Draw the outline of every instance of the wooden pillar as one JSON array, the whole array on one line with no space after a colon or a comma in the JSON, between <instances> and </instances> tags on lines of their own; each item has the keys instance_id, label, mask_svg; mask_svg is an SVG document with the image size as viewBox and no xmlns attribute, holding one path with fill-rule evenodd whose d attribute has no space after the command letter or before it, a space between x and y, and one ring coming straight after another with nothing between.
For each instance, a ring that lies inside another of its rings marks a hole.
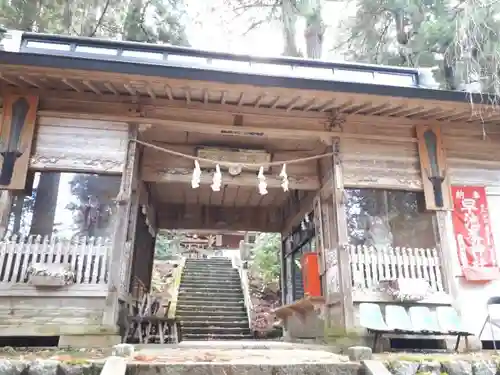
<instances>
[{"instance_id":1,"label":"wooden pillar","mask_svg":"<svg viewBox=\"0 0 500 375\"><path fill-rule=\"evenodd\" d=\"M130 250L125 270L127 292L130 292L130 287L132 284L132 270L136 246L135 247L136 238L137 224L141 203L141 194L148 194L139 178L142 153L142 148L137 145L136 152L136 158L134 168L134 172L132 180L132 185L130 203L130 209L128 226L127 237L127 241L130 245Z\"/></svg>"},{"instance_id":2,"label":"wooden pillar","mask_svg":"<svg viewBox=\"0 0 500 375\"><path fill-rule=\"evenodd\" d=\"M453 225L450 211L436 211L436 217L440 242L440 250L439 257L443 271L444 283L447 293L451 294L451 295L455 301L458 297L458 288L455 276L457 273L454 268L458 266L457 251L455 239L453 235Z\"/></svg>"},{"instance_id":3,"label":"wooden pillar","mask_svg":"<svg viewBox=\"0 0 500 375\"><path fill-rule=\"evenodd\" d=\"M346 217L343 199L344 193L342 166L339 149L339 140L335 140L330 150L335 154L330 158L321 160L319 169L321 174L322 188L318 197L320 201L317 205L321 210L319 217L321 221L322 241L324 248L323 260L324 264L323 276L328 304L337 310L330 319L336 320L335 325L348 329L353 326L353 308L351 278L349 259L349 255L343 248L348 242L348 237Z\"/></svg>"},{"instance_id":4,"label":"wooden pillar","mask_svg":"<svg viewBox=\"0 0 500 375\"><path fill-rule=\"evenodd\" d=\"M108 290L103 318L103 325L108 325L112 326L116 325L119 305L119 294L121 286L121 271L125 260L123 256L125 249L126 243L129 238L129 230L132 206L134 202L133 194L135 194L134 189L134 182L137 177L139 168L138 151L137 143L128 141L126 157L122 174L121 181L120 190L116 199L117 207L111 254L109 262L109 273ZM129 140L137 139L137 126L131 124L129 127Z\"/></svg>"},{"instance_id":5,"label":"wooden pillar","mask_svg":"<svg viewBox=\"0 0 500 375\"><path fill-rule=\"evenodd\" d=\"M347 221L344 200L344 188L342 164L340 154L340 140L336 140L333 147L335 153L332 158L333 170L333 179L332 194L335 211L337 244L339 277L340 283L340 289L342 296L344 327L348 329L352 328L354 323L354 314L352 294L352 277L350 267L350 262L349 255L344 246L348 244L348 236Z\"/></svg>"}]
</instances>

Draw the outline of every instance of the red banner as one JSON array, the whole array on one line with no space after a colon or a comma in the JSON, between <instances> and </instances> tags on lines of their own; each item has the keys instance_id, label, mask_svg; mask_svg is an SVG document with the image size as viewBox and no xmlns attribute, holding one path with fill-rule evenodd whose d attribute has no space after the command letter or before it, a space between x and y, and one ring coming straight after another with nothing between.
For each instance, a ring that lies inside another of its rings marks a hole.
<instances>
[{"instance_id":1,"label":"red banner","mask_svg":"<svg viewBox=\"0 0 500 375\"><path fill-rule=\"evenodd\" d=\"M452 186L453 205L454 209L452 217L453 219L454 233L458 251L459 261L464 275L467 280L474 281L487 281L499 278L500 274L498 266L489 217L486 192L484 187L465 186Z\"/></svg>"}]
</instances>

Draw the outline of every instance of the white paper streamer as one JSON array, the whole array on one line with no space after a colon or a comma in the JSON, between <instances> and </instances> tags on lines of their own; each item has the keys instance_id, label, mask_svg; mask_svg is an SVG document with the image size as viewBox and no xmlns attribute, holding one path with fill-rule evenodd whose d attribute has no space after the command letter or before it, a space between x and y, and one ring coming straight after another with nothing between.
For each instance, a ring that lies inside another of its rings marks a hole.
<instances>
[{"instance_id":1,"label":"white paper streamer","mask_svg":"<svg viewBox=\"0 0 500 375\"><path fill-rule=\"evenodd\" d=\"M257 177L259 182L258 185L259 194L261 195L265 195L268 194L267 187L266 178L264 174L264 168L265 167L261 166Z\"/></svg>"},{"instance_id":2,"label":"white paper streamer","mask_svg":"<svg viewBox=\"0 0 500 375\"><path fill-rule=\"evenodd\" d=\"M288 176L286 170L286 164L283 164L283 166L279 176L283 179L282 180L281 186L284 192L287 192L289 189L289 185Z\"/></svg>"},{"instance_id":3,"label":"white paper streamer","mask_svg":"<svg viewBox=\"0 0 500 375\"><path fill-rule=\"evenodd\" d=\"M201 175L201 171L199 163L196 159L194 162L195 163L195 167L193 171L192 176L191 184L193 189L195 189L199 187L200 185Z\"/></svg>"},{"instance_id":4,"label":"white paper streamer","mask_svg":"<svg viewBox=\"0 0 500 375\"><path fill-rule=\"evenodd\" d=\"M212 184L211 186L212 190L217 192L220 191L222 183L222 175L220 169L220 167L217 163L216 168L216 169L213 176Z\"/></svg>"}]
</instances>

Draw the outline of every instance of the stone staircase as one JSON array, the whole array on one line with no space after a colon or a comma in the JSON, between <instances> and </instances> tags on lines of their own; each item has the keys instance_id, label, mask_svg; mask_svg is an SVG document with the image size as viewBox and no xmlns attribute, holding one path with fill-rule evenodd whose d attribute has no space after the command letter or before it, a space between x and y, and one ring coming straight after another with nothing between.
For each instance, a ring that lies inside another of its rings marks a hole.
<instances>
[{"instance_id":1,"label":"stone staircase","mask_svg":"<svg viewBox=\"0 0 500 375\"><path fill-rule=\"evenodd\" d=\"M232 267L231 260L223 258L210 258L208 259L187 259L184 268L179 291L176 310L176 316L182 326L182 340L228 340L251 339L251 335L238 271Z\"/></svg>"}]
</instances>

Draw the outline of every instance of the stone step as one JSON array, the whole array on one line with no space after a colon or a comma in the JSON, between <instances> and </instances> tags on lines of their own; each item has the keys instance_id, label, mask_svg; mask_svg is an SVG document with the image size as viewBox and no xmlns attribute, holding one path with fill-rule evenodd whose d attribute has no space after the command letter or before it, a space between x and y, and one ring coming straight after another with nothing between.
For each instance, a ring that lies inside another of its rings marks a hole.
<instances>
[{"instance_id":1,"label":"stone step","mask_svg":"<svg viewBox=\"0 0 500 375\"><path fill-rule=\"evenodd\" d=\"M241 280L238 274L232 275L221 276L217 274L213 275L202 274L184 273L183 272L182 279L183 280L205 281L219 282L223 282L230 281L232 282Z\"/></svg>"},{"instance_id":2,"label":"stone step","mask_svg":"<svg viewBox=\"0 0 500 375\"><path fill-rule=\"evenodd\" d=\"M183 268L184 273L188 272L195 273L200 273L205 274L210 273L217 274L218 272L222 272L228 274L230 274L239 275L239 274L238 270L228 267L217 268L209 267L187 266Z\"/></svg>"},{"instance_id":3,"label":"stone step","mask_svg":"<svg viewBox=\"0 0 500 375\"><path fill-rule=\"evenodd\" d=\"M180 286L187 288L199 288L218 289L222 287L230 289L241 289L241 285L239 280L220 282L194 281L188 280L190 281L181 280Z\"/></svg>"},{"instance_id":4,"label":"stone step","mask_svg":"<svg viewBox=\"0 0 500 375\"><path fill-rule=\"evenodd\" d=\"M206 314L202 315L188 314L190 315L178 314L176 315L176 319L182 324L193 322L199 322L201 321L214 323L212 325L216 326L220 326L220 323L228 322L243 321L247 322L244 328L248 328L248 318L244 314L238 315L234 315L234 312L233 315L227 315L209 316L208 318Z\"/></svg>"},{"instance_id":5,"label":"stone step","mask_svg":"<svg viewBox=\"0 0 500 375\"><path fill-rule=\"evenodd\" d=\"M178 300L186 302L187 301L207 301L207 300L206 296L202 295L192 295L186 294L188 295L182 295L182 298L179 296ZM224 304L227 302L239 302L244 299L243 295L239 296L223 297L217 297L217 300L223 303Z\"/></svg>"},{"instance_id":6,"label":"stone step","mask_svg":"<svg viewBox=\"0 0 500 375\"><path fill-rule=\"evenodd\" d=\"M233 328L248 329L249 324L248 320L235 320L233 321L228 319L226 320L218 320L220 321L212 320L194 320L181 320L181 324L183 328L195 328L199 327L204 328Z\"/></svg>"},{"instance_id":7,"label":"stone step","mask_svg":"<svg viewBox=\"0 0 500 375\"><path fill-rule=\"evenodd\" d=\"M228 282L228 285L236 284L240 285L241 284L239 276L237 277L218 278L218 277L195 276L189 275L184 275L181 279L181 283L185 282L190 283L194 283L199 284L208 283L212 284L223 285Z\"/></svg>"},{"instance_id":8,"label":"stone step","mask_svg":"<svg viewBox=\"0 0 500 375\"><path fill-rule=\"evenodd\" d=\"M219 302L215 301L206 302L198 303L200 302L188 301L184 302L178 301L176 309L176 313L183 311L199 312L203 312L210 313L208 312L220 313L225 312L231 313L247 312L243 302L239 303L235 303L223 304Z\"/></svg>"},{"instance_id":9,"label":"stone step","mask_svg":"<svg viewBox=\"0 0 500 375\"><path fill-rule=\"evenodd\" d=\"M223 301L212 299L192 299L187 297L185 298L179 298L178 300L177 307L188 305L189 306L196 306L198 310L204 306L213 308L214 307L220 307L221 309L232 308L236 308L244 306L244 299L239 300Z\"/></svg>"},{"instance_id":10,"label":"stone step","mask_svg":"<svg viewBox=\"0 0 500 375\"><path fill-rule=\"evenodd\" d=\"M207 302L211 302L224 301L224 303L219 303L222 305L230 304L235 302L239 302L240 300L244 300L244 297L242 293L236 294L231 294L209 293L191 293L193 292L186 293L181 291L178 295L178 301L186 300L190 300L203 302L203 301Z\"/></svg>"},{"instance_id":11,"label":"stone step","mask_svg":"<svg viewBox=\"0 0 500 375\"><path fill-rule=\"evenodd\" d=\"M207 295L212 294L221 295L219 296L226 295L231 296L235 295L239 295L243 293L240 288L228 288L224 285L217 287L211 288L213 287L196 287L184 286L181 282L181 286L179 288L179 293L186 294L201 294L206 293Z\"/></svg>"},{"instance_id":12,"label":"stone step","mask_svg":"<svg viewBox=\"0 0 500 375\"><path fill-rule=\"evenodd\" d=\"M205 271L210 270L217 270L234 271L238 271L238 269L234 268L230 265L223 265L211 264L213 265L205 264L185 264L184 269L192 269Z\"/></svg>"},{"instance_id":13,"label":"stone step","mask_svg":"<svg viewBox=\"0 0 500 375\"><path fill-rule=\"evenodd\" d=\"M180 309L179 306L176 310L176 317L181 317L186 320L187 319L199 319L203 320L214 319L221 319L234 320L247 319L246 310L245 308L240 308L237 310L228 310L230 311L222 310L218 311L214 310L211 311L206 308L202 310L198 310Z\"/></svg>"},{"instance_id":14,"label":"stone step","mask_svg":"<svg viewBox=\"0 0 500 375\"><path fill-rule=\"evenodd\" d=\"M198 260L196 259L188 259L187 261L186 259L186 264L209 265L213 265L211 264L220 265L232 266L232 264L231 260L227 259L216 260L214 259L209 260L203 259Z\"/></svg>"},{"instance_id":15,"label":"stone step","mask_svg":"<svg viewBox=\"0 0 500 375\"><path fill-rule=\"evenodd\" d=\"M179 289L179 294L186 295L191 295L195 297L202 296L210 296L210 298L217 297L226 297L231 298L238 297L243 295L242 289L236 289L229 291L230 290L212 289L206 289L201 290L201 288L183 288L182 285Z\"/></svg>"},{"instance_id":16,"label":"stone step","mask_svg":"<svg viewBox=\"0 0 500 375\"><path fill-rule=\"evenodd\" d=\"M183 273L183 278L199 280L208 280L206 279L212 280L216 282L223 283L227 280L231 280L232 281L236 280L240 280L238 273L234 275L232 274L216 273L212 274L192 273L187 272L189 273Z\"/></svg>"},{"instance_id":17,"label":"stone step","mask_svg":"<svg viewBox=\"0 0 500 375\"><path fill-rule=\"evenodd\" d=\"M219 289L230 289L228 290L237 289L241 289L241 283L237 280L233 280L228 282L225 280L213 281L205 282L199 281L194 281L190 280L186 281L182 278L181 281L180 286L190 286L194 288Z\"/></svg>"},{"instance_id":18,"label":"stone step","mask_svg":"<svg viewBox=\"0 0 500 375\"><path fill-rule=\"evenodd\" d=\"M179 296L184 296L203 297L207 300L215 299L220 298L225 298L230 300L233 299L238 298L243 296L242 291L227 292L223 292L215 290L210 291L204 290L206 291L199 291L191 289L190 290L184 289L179 289Z\"/></svg>"},{"instance_id":19,"label":"stone step","mask_svg":"<svg viewBox=\"0 0 500 375\"><path fill-rule=\"evenodd\" d=\"M199 334L183 333L182 340L191 341L197 341L220 340L248 340L254 337L250 334L216 334L218 335L210 334L205 334L207 333Z\"/></svg>"},{"instance_id":20,"label":"stone step","mask_svg":"<svg viewBox=\"0 0 500 375\"><path fill-rule=\"evenodd\" d=\"M183 327L181 332L188 334L197 334L195 333L203 334L207 333L218 334L250 334L250 330L247 325L247 328L231 327Z\"/></svg>"},{"instance_id":21,"label":"stone step","mask_svg":"<svg viewBox=\"0 0 500 375\"><path fill-rule=\"evenodd\" d=\"M239 276L239 275L238 271L230 269L201 269L185 268L183 272L183 275L193 275L198 276L202 275L210 277L216 277L221 278L229 276Z\"/></svg>"}]
</instances>

